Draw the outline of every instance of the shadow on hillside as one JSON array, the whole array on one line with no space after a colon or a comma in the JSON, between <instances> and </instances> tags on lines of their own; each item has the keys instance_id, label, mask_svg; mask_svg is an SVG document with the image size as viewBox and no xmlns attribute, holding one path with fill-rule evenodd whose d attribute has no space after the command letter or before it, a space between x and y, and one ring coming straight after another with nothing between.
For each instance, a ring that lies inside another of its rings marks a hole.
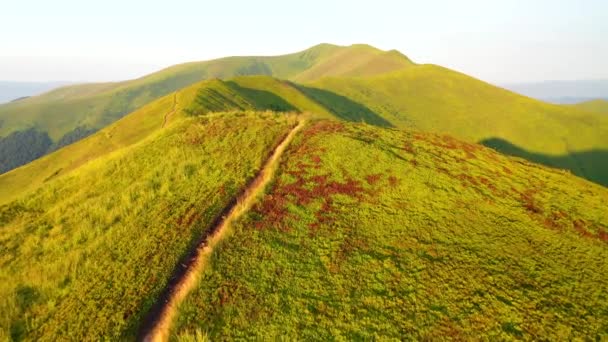
<instances>
[{"instance_id":1,"label":"shadow on hillside","mask_svg":"<svg viewBox=\"0 0 608 342\"><path fill-rule=\"evenodd\" d=\"M519 157L537 163L552 167L569 170L574 174L578 176L604 186L608 186L608 150L592 150L572 153L564 155L554 156L531 152L513 144L506 140L499 138L491 138L480 141L480 144L490 147L504 154Z\"/></svg>"},{"instance_id":2,"label":"shadow on hillside","mask_svg":"<svg viewBox=\"0 0 608 342\"><path fill-rule=\"evenodd\" d=\"M296 112L299 110L281 97L273 93L267 91L243 87L233 81L225 81L226 85L243 97L248 102L254 106L256 110L270 110L278 112Z\"/></svg>"},{"instance_id":3,"label":"shadow on hillside","mask_svg":"<svg viewBox=\"0 0 608 342\"><path fill-rule=\"evenodd\" d=\"M326 90L311 87L307 87L302 85L291 83L296 88L317 102L325 107L337 117L347 121L362 122L382 127L394 127L390 122L360 103L355 102L348 98Z\"/></svg>"}]
</instances>

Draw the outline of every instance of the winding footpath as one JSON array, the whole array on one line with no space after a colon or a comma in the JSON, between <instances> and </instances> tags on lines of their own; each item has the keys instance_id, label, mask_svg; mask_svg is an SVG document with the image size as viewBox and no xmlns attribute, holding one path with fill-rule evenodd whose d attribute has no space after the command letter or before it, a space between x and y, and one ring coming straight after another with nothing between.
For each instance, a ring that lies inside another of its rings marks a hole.
<instances>
[{"instance_id":1,"label":"winding footpath","mask_svg":"<svg viewBox=\"0 0 608 342\"><path fill-rule=\"evenodd\" d=\"M143 329L140 335L143 341L168 341L171 325L177 313L178 307L192 289L197 285L199 277L215 246L224 236L228 228L233 221L249 210L257 197L273 177L281 156L299 130L305 125L305 119L299 119L298 123L288 134L274 150L254 179L250 182L248 186L225 210L227 214L221 217L209 231L210 232L202 242L197 245L187 265L183 263L185 267L175 281L169 286L159 307L152 311L143 325Z\"/></svg>"},{"instance_id":2,"label":"winding footpath","mask_svg":"<svg viewBox=\"0 0 608 342\"><path fill-rule=\"evenodd\" d=\"M164 115L163 122L161 126L161 128L164 128L166 125L170 116L174 114L176 110L177 106L177 93L178 92L174 93L173 102L173 106L171 110L167 113Z\"/></svg>"}]
</instances>

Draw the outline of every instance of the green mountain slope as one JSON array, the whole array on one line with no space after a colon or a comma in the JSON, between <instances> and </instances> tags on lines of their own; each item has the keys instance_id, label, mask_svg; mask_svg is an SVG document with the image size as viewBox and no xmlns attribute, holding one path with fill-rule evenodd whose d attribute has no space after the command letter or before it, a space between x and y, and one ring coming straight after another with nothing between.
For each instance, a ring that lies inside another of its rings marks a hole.
<instances>
[{"instance_id":1,"label":"green mountain slope","mask_svg":"<svg viewBox=\"0 0 608 342\"><path fill-rule=\"evenodd\" d=\"M593 100L584 102L574 105L574 107L584 110L592 112L604 114L608 114L608 100L605 100L599 99L597 100Z\"/></svg>"},{"instance_id":2,"label":"green mountain slope","mask_svg":"<svg viewBox=\"0 0 608 342\"><path fill-rule=\"evenodd\" d=\"M608 190L568 174L496 153L491 149L444 136L319 120L302 131L285 154L275 180L267 195L242 219L237 222L216 249L197 286L181 306L172 337L177 340L217 339L370 340L376 339L419 340L469 340L483 337L491 340L534 339L562 340L607 338L608 334L608 300L606 296L608 263L608 214L605 209Z\"/></svg>"},{"instance_id":3,"label":"green mountain slope","mask_svg":"<svg viewBox=\"0 0 608 342\"><path fill-rule=\"evenodd\" d=\"M217 338L290 336L296 338L340 336L347 338L396 337L431 338L451 334L464 339L484 334L498 338L551 336L559 339L606 334L606 288L608 221L603 205L608 199L608 190L563 172L501 155L488 148L441 135L314 119L287 150L269 193L235 226L228 239L221 243L196 290L189 296L179 312L174 334L181 337L205 333ZM159 99L87 138L0 177L4 205L0 205L0 248L6 251L0 258L0 339L132 339L191 248L253 176L265 157L295 123L293 115L244 113L240 110L316 111L328 117L357 108L353 101L331 109L322 104L329 91L258 76L205 81ZM239 110L220 115L217 110Z\"/></svg>"},{"instance_id":4,"label":"green mountain slope","mask_svg":"<svg viewBox=\"0 0 608 342\"><path fill-rule=\"evenodd\" d=\"M325 118L337 117L348 120L373 122L380 124L384 123L383 119L361 109L348 99L322 92L324 96L332 96L331 108L326 107L315 100L316 92L298 85L266 76L246 76L226 81L215 79L200 82L157 100L147 105L83 140L0 176L0 204L5 203L28 191L35 189L50 179L66 173L89 161L126 146L132 145L161 130L165 124L191 116L204 115L215 112L248 110L310 113L315 116Z\"/></svg>"},{"instance_id":5,"label":"green mountain slope","mask_svg":"<svg viewBox=\"0 0 608 342\"><path fill-rule=\"evenodd\" d=\"M572 107L548 104L518 95L445 68L432 65L416 65L403 70L369 78L326 78L309 84L310 88L325 90L349 99L398 127L410 127L426 131L447 133L471 141L485 143L503 152L513 154L551 166L568 169L580 176L608 186L608 116L581 110ZM327 99L324 103L331 103L331 99Z\"/></svg>"},{"instance_id":6,"label":"green mountain slope","mask_svg":"<svg viewBox=\"0 0 608 342\"><path fill-rule=\"evenodd\" d=\"M295 124L294 117L285 115L237 113L211 116L203 118L185 118L129 147L125 147L48 181L41 188L0 207L0 310L0 340L101 340L132 340L141 319L160 295L181 259L254 175L270 152ZM82 141L72 146L88 147L90 142ZM104 133L113 135L111 126Z\"/></svg>"},{"instance_id":7,"label":"green mountain slope","mask_svg":"<svg viewBox=\"0 0 608 342\"><path fill-rule=\"evenodd\" d=\"M135 80L111 83L75 85L58 89L42 95L7 104L0 105L0 137L11 138L4 141L0 139L0 158L12 159L13 154L21 154L18 166L23 164L22 159L32 160L50 151L52 142L61 142L83 130L97 130L110 124L127 114L162 96L205 79L217 78L226 79L241 75L270 75L283 79L302 79L311 80L330 75L334 76L351 75L366 76L399 69L413 64L408 58L394 51L388 52L381 51L370 46L356 45L346 47L327 44L322 44L300 52L281 56L263 57L231 57L202 62L188 63L174 66ZM10 136L11 133L32 129L38 130L38 134L47 134L51 141L42 147L37 146L35 151L28 150L24 152L11 150L4 152L3 145L15 145L20 136ZM13 165L0 165L0 173L13 169ZM70 143L75 139L67 139ZM57 147L68 145L64 143Z\"/></svg>"}]
</instances>

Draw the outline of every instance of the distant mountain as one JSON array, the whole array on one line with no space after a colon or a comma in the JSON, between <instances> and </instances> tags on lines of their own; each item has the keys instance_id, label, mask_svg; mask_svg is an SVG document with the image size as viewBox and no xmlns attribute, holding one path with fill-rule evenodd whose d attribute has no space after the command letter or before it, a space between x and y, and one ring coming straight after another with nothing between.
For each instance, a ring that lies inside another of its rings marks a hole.
<instances>
[{"instance_id":1,"label":"distant mountain","mask_svg":"<svg viewBox=\"0 0 608 342\"><path fill-rule=\"evenodd\" d=\"M591 112L606 114L608 114L608 100L599 99L595 100L586 101L575 104L575 107Z\"/></svg>"},{"instance_id":2,"label":"distant mountain","mask_svg":"<svg viewBox=\"0 0 608 342\"><path fill-rule=\"evenodd\" d=\"M401 69L414 65L406 56L394 50L385 51L363 44L340 46L328 44L320 44L306 50L281 56L253 56L229 57L213 60L176 65L138 79L121 82L98 83L71 85L57 89L39 96L35 96L18 101L0 105L0 161L9 159L19 162L0 165L0 173L21 165L49 152L51 142L58 147L64 146L62 142L75 142L74 136L83 138L82 132L92 132L107 126L131 112L165 95L200 81L214 78L227 79L238 76L251 75L264 75L301 82L308 82L324 77L356 77L370 76ZM35 151L15 147L24 145L20 138L25 134L17 134L33 128L51 140L45 145L36 145L44 149Z\"/></svg>"},{"instance_id":3,"label":"distant mountain","mask_svg":"<svg viewBox=\"0 0 608 342\"><path fill-rule=\"evenodd\" d=\"M68 84L68 82L29 82L7 81L0 81L0 103L4 103L23 99L31 96L38 95L45 92Z\"/></svg>"},{"instance_id":4,"label":"distant mountain","mask_svg":"<svg viewBox=\"0 0 608 342\"><path fill-rule=\"evenodd\" d=\"M500 151L550 166L571 170L575 174L603 185L608 185L608 138L608 115L569 105L553 105L518 95L457 72L434 65L416 64L398 51L383 51L367 45L340 46L321 44L304 51L282 56L266 57L230 57L216 60L178 65L136 80L114 83L74 85L16 102L0 106L0 174L87 136L160 97L168 95L165 101L171 104L178 89L205 79L195 94L196 104L183 109L192 115L202 115L212 112L239 110L299 111L386 127L411 128L429 132L446 133L471 142L483 143ZM135 126L127 134L134 134L144 128ZM25 177L21 187L33 183ZM177 100L181 105L190 101ZM160 123L146 123L157 127ZM75 157L65 155L69 161Z\"/></svg>"},{"instance_id":5,"label":"distant mountain","mask_svg":"<svg viewBox=\"0 0 608 342\"><path fill-rule=\"evenodd\" d=\"M502 87L526 96L553 103L562 104L572 104L597 99L608 99L608 80L577 80L575 81L547 81L531 83L521 83L501 84Z\"/></svg>"}]
</instances>

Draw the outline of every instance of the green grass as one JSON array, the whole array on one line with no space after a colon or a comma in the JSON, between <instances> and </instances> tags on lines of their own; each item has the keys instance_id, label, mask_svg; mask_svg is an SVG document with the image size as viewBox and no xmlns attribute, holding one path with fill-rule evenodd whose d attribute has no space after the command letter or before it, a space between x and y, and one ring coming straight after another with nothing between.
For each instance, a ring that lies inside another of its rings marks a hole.
<instances>
[{"instance_id":1,"label":"green grass","mask_svg":"<svg viewBox=\"0 0 608 342\"><path fill-rule=\"evenodd\" d=\"M187 63L174 66L135 80L111 83L75 85L58 89L42 95L29 98L18 102L0 105L0 136L6 136L11 132L33 127L45 132L55 141L79 126L100 129L131 112L158 98L177 90L203 80L215 78L226 79L244 75L270 75L283 79L293 79L304 73L303 79L310 80L330 75L371 75L398 69L411 64L408 58L395 52L384 52L369 46L356 45L346 47L327 44L322 44L297 53L279 56L263 57L231 57L208 61Z\"/></svg>"},{"instance_id":2,"label":"green grass","mask_svg":"<svg viewBox=\"0 0 608 342\"><path fill-rule=\"evenodd\" d=\"M215 114L202 118L183 118L160 132L153 133L138 143L106 155L67 173L53 178L40 187L0 207L0 307L0 340L98 340L102 338L113 340L133 339L141 319L158 297L181 258L203 234L211 222L254 175L272 149L296 122L290 115L236 113L232 114ZM157 114L154 126L161 125ZM84 141L76 145L88 147Z\"/></svg>"},{"instance_id":3,"label":"green grass","mask_svg":"<svg viewBox=\"0 0 608 342\"><path fill-rule=\"evenodd\" d=\"M192 102L199 87L199 83L159 99L141 108L113 124L82 140L19 168L0 175L0 204L6 203L14 199L23 193L37 188L52 179L62 175L86 163L109 153L134 144L162 129L165 115L171 112L175 103L175 113L168 119L168 124L184 117L183 108Z\"/></svg>"},{"instance_id":4,"label":"green grass","mask_svg":"<svg viewBox=\"0 0 608 342\"><path fill-rule=\"evenodd\" d=\"M328 78L308 84L309 88L325 90L348 99L397 127L412 128L430 132L447 133L472 142L482 142L495 139L503 140L523 151L520 156L524 157L541 155L533 161L547 164L551 166L570 170L578 175L604 185L608 185L608 116L589 112L570 106L553 105L527 98L444 68L432 65L416 65L403 70L369 78Z\"/></svg>"},{"instance_id":5,"label":"green grass","mask_svg":"<svg viewBox=\"0 0 608 342\"><path fill-rule=\"evenodd\" d=\"M323 117L333 116L349 121L362 121L384 127L403 127L450 134L468 141L486 143L504 152L527 158L538 163L569 170L580 176L608 186L608 116L604 115L605 100L573 106L548 104L515 94L453 71L433 65L417 65L397 51L382 51L367 45L340 46L322 44L304 51L288 55L269 57L230 57L210 61L181 64L138 79L124 82L70 86L36 97L0 106L0 136L33 127L48 135L56 142L76 129L100 129L114 122L126 114L176 90L204 79L215 79L199 88L196 103L188 110L195 114L226 110L260 110L313 112ZM47 151L31 151L28 155L35 156ZM242 77L245 75L262 75L255 77Z\"/></svg>"},{"instance_id":6,"label":"green grass","mask_svg":"<svg viewBox=\"0 0 608 342\"><path fill-rule=\"evenodd\" d=\"M474 339L507 340L514 339L539 340L607 339L608 335L607 261L608 223L608 190L568 174L495 153L492 149L445 136L320 120L303 131L286 152L273 185L258 205L236 224L216 250L196 290L189 295L182 306L172 339L193 341L197 336L217 340L229 339L360 340L387 339L407 340Z\"/></svg>"},{"instance_id":7,"label":"green grass","mask_svg":"<svg viewBox=\"0 0 608 342\"><path fill-rule=\"evenodd\" d=\"M591 112L603 114L608 114L608 100L605 100L600 99L596 100L593 100L580 103L573 105L576 108Z\"/></svg>"}]
</instances>

